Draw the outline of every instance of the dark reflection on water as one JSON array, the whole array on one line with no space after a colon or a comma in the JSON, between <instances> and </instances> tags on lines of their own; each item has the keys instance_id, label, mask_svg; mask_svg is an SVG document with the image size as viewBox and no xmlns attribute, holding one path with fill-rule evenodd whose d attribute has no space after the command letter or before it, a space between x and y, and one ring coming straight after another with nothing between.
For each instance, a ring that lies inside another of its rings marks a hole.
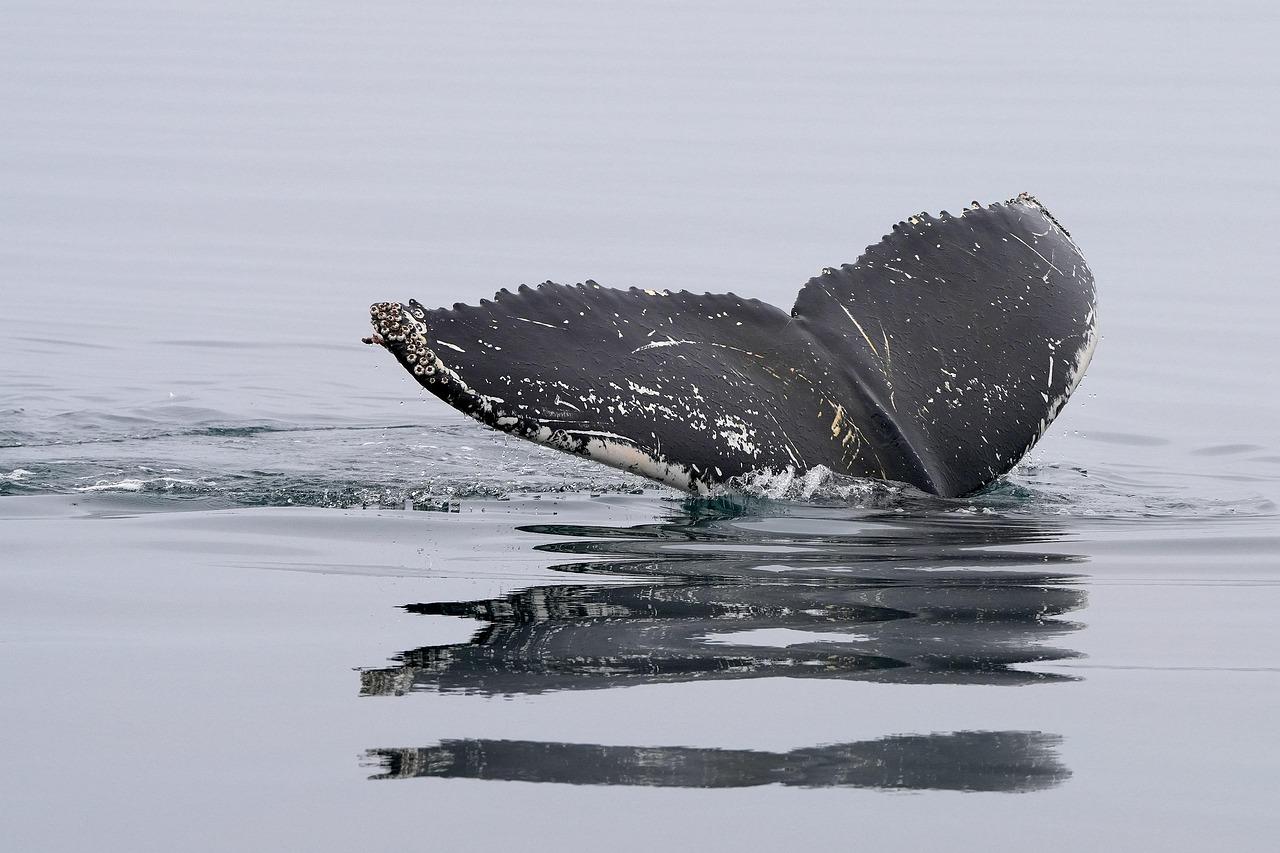
<instances>
[{"instance_id":1,"label":"dark reflection on water","mask_svg":"<svg viewBox=\"0 0 1280 853\"><path fill-rule=\"evenodd\" d=\"M1041 644L1076 626L1052 618L1083 605L1083 591L1053 585L1060 579L1042 574L976 579L932 577L920 571L899 570L896 577L883 576L868 584L820 586L788 583L753 585L713 582L535 587L488 601L409 604L408 611L430 615L473 616L488 624L468 643L423 647L400 654L401 666L363 672L362 689L365 694L395 694L424 689L510 695L688 681L779 676L926 683L1022 684L1067 677L1016 669L1013 665L1072 657L1074 652ZM810 643L802 633L772 634L788 644L771 646L768 631L822 632Z\"/></svg>"},{"instance_id":2,"label":"dark reflection on water","mask_svg":"<svg viewBox=\"0 0 1280 853\"><path fill-rule=\"evenodd\" d=\"M841 787L1021 792L1048 789L1071 776L1055 754L1061 738L1037 732L1007 731L892 736L868 741L812 747L783 752L675 747L645 747L493 740L447 740L434 747L372 750L367 756L384 770L373 779L436 777L596 785L629 785L663 787L728 788L777 784L800 787Z\"/></svg>"},{"instance_id":3,"label":"dark reflection on water","mask_svg":"<svg viewBox=\"0 0 1280 853\"><path fill-rule=\"evenodd\" d=\"M692 503L668 523L622 528L552 525L523 528L557 538L539 549L588 558L554 567L610 581L531 587L489 600L406 604L409 613L473 617L484 626L467 642L416 648L397 655L397 666L362 671L362 694L394 696L421 690L511 696L561 691L778 676L924 684L1021 685L1071 680L1068 674L1037 672L1026 665L1078 656L1060 642L1080 625L1062 617L1087 603L1076 576L1063 570L1079 558L1034 547L1063 537L1064 530L1043 520L953 514L854 513L847 509L769 506L767 515L718 504ZM1069 775L1054 756L1058 736L1031 732L963 732L896 736L874 741L807 748L786 753L477 740L446 741L435 747L370 751L390 778L428 775L577 783L715 787L768 784L1021 791L1050 786Z\"/></svg>"},{"instance_id":4,"label":"dark reflection on water","mask_svg":"<svg viewBox=\"0 0 1280 853\"><path fill-rule=\"evenodd\" d=\"M995 549L1046 541L1056 532L1044 525L987 518L930 519L867 516L857 522L864 532L849 530L850 521L815 517L737 518L719 516L622 529L558 525L524 529L570 538L538 547L555 552L627 558L557 565L561 571L599 576L658 577L648 582L537 586L489 600L406 604L410 613L472 617L485 626L467 643L422 647L399 654L399 666L362 672L362 692L379 695L428 690L510 695L688 681L776 676L928 683L1022 684L1068 677L1015 668L1021 664L1072 657L1077 653L1046 644L1079 627L1059 617L1085 605L1085 594L1071 574L1044 570L1076 559L1062 554Z\"/></svg>"}]
</instances>

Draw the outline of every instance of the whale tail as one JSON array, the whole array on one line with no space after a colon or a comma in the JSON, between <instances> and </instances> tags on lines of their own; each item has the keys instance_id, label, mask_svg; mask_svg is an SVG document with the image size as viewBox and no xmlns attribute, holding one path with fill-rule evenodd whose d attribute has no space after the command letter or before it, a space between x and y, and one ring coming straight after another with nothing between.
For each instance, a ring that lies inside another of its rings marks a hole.
<instances>
[{"instance_id":1,"label":"whale tail","mask_svg":"<svg viewBox=\"0 0 1280 853\"><path fill-rule=\"evenodd\" d=\"M700 493L746 472L827 468L842 474L906 482L943 497L976 492L1010 469L1038 440L1082 378L1096 342L1094 284L1091 272L1070 236L1037 200L1025 194L1006 203L972 207L960 215L911 216L852 264L825 269L802 288L792 312L737 295L606 288L597 284L521 286L477 305L429 310L414 301L371 306L375 335L365 341L384 345L430 392L488 426Z\"/></svg>"}]
</instances>

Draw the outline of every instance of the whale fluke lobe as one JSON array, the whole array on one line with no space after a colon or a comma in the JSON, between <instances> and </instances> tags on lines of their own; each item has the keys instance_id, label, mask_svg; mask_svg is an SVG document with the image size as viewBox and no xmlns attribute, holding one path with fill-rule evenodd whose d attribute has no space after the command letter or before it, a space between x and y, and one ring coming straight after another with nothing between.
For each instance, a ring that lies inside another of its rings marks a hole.
<instances>
[{"instance_id":1,"label":"whale fluke lobe","mask_svg":"<svg viewBox=\"0 0 1280 853\"><path fill-rule=\"evenodd\" d=\"M852 264L823 270L803 287L791 312L735 295L606 288L597 284L524 286L473 305L428 310L414 301L373 305L374 342L385 346L432 394L491 427L700 493L753 471L798 472L822 466L841 474L906 482L936 495L955 496L975 492L1009 470L1038 440L1081 379L1096 343L1093 276L1070 236L1037 200L1025 194L1009 202L966 210L962 215L912 215Z\"/></svg>"}]
</instances>

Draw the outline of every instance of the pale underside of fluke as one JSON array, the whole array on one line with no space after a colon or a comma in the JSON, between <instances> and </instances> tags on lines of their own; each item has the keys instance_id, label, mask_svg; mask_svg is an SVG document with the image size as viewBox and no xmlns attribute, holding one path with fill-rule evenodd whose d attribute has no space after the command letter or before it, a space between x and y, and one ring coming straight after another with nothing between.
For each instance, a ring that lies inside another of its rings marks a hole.
<instances>
[{"instance_id":1,"label":"pale underside of fluke","mask_svg":"<svg viewBox=\"0 0 1280 853\"><path fill-rule=\"evenodd\" d=\"M822 466L838 474L905 482L938 496L960 496L979 490L1012 468L1043 434L1081 379L1095 346L1095 287L1091 272L1070 236L1037 200L1025 194L1006 203L968 208L961 216L919 214L902 222L852 264L824 269L803 287L791 312L736 295L608 288L595 284L522 286L471 306L429 310L414 301L371 306L375 334L365 341L382 345L433 394L487 426L702 494L751 472L802 472Z\"/></svg>"}]
</instances>

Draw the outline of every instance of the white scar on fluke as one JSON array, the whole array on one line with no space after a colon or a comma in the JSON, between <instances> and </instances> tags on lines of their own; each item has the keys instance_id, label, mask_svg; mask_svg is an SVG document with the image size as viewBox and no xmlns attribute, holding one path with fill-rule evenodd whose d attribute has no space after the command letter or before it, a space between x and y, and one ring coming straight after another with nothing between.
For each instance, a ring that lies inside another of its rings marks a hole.
<instances>
[{"instance_id":1,"label":"white scar on fluke","mask_svg":"<svg viewBox=\"0 0 1280 853\"><path fill-rule=\"evenodd\" d=\"M490 427L704 495L744 477L777 483L817 471L904 482L940 496L968 495L1003 475L1038 441L1081 380L1097 343L1094 278L1072 238L1037 200L1025 194L1005 203L970 207L959 216L918 214L899 223L852 264L825 268L803 287L791 312L736 295L548 283L501 292L477 305L428 310L414 301L378 303L370 308L375 333L365 341L383 346L432 394Z\"/></svg>"}]
</instances>

